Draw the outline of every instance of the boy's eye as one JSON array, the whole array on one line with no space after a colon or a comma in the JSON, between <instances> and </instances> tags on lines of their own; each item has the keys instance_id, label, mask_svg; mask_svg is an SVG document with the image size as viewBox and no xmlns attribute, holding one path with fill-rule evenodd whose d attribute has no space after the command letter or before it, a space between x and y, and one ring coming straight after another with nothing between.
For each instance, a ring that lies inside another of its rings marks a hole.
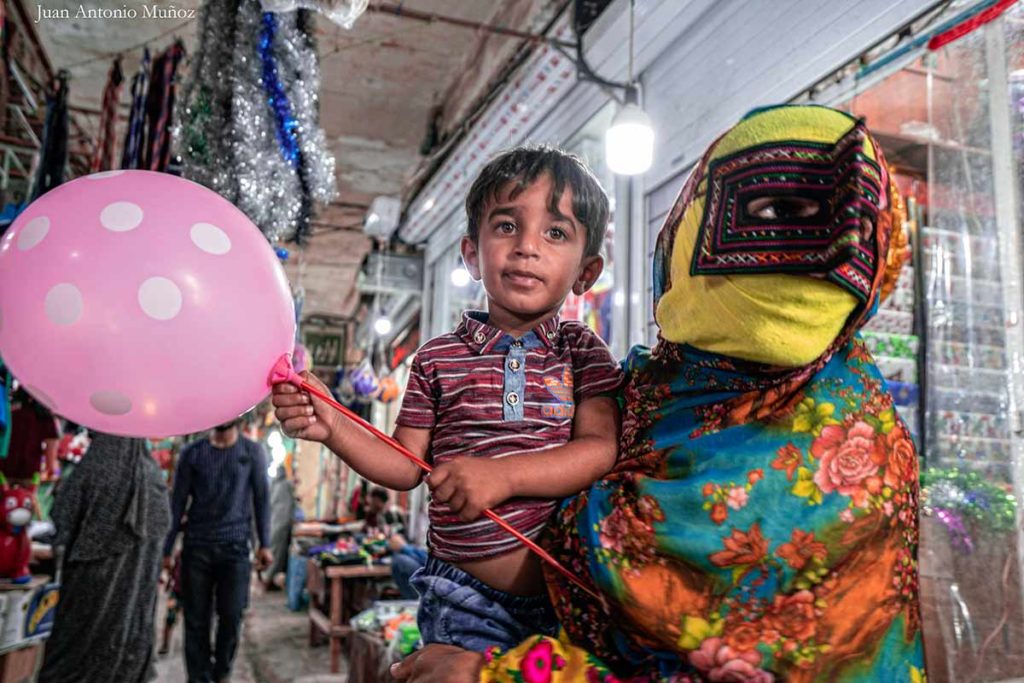
<instances>
[{"instance_id":1,"label":"boy's eye","mask_svg":"<svg viewBox=\"0 0 1024 683\"><path fill-rule=\"evenodd\" d=\"M497 227L498 232L505 234L510 234L515 231L516 227L513 223L505 221L499 224Z\"/></svg>"},{"instance_id":2,"label":"boy's eye","mask_svg":"<svg viewBox=\"0 0 1024 683\"><path fill-rule=\"evenodd\" d=\"M558 227L554 227L549 230L550 237L556 240L563 240L568 239L568 233L563 229Z\"/></svg>"}]
</instances>

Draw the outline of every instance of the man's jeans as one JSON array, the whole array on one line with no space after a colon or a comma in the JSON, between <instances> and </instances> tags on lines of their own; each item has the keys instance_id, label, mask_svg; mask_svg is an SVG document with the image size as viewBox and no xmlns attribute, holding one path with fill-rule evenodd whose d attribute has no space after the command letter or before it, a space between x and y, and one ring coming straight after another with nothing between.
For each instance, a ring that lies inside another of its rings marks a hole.
<instances>
[{"instance_id":1,"label":"man's jeans","mask_svg":"<svg viewBox=\"0 0 1024 683\"><path fill-rule=\"evenodd\" d=\"M248 604L251 569L249 545L247 541L213 545L188 544L187 537L182 556L181 581L185 631L185 655L189 683L211 683L227 678L230 674L238 643L243 611ZM217 622L215 650L211 659L211 622L215 604Z\"/></svg>"},{"instance_id":2,"label":"man's jeans","mask_svg":"<svg viewBox=\"0 0 1024 683\"><path fill-rule=\"evenodd\" d=\"M428 557L426 550L412 545L406 545L399 552L392 555L392 578L398 588L401 598L405 600L416 600L418 596L417 592L411 587L410 578L417 570L425 565Z\"/></svg>"}]
</instances>

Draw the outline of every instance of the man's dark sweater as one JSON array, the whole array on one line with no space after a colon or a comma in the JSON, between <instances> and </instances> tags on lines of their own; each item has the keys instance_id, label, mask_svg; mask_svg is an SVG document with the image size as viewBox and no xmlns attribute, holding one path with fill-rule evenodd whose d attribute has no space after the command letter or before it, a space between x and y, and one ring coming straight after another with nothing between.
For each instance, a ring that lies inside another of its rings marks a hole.
<instances>
[{"instance_id":1,"label":"man's dark sweater","mask_svg":"<svg viewBox=\"0 0 1024 683\"><path fill-rule=\"evenodd\" d=\"M172 527L164 546L165 556L171 554L188 502L187 515L186 544L207 545L244 541L251 538L253 513L255 512L257 537L260 547L269 547L270 512L267 458L262 447L253 441L241 437L229 448L215 448L207 438L191 444L182 451L177 466L172 497Z\"/></svg>"}]
</instances>

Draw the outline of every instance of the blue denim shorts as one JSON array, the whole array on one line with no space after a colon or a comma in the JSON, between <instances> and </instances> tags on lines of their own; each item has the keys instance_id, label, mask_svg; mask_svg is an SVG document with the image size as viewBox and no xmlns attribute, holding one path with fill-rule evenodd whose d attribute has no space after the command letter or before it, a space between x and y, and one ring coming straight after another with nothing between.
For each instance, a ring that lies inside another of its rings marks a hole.
<instances>
[{"instance_id":1,"label":"blue denim shorts","mask_svg":"<svg viewBox=\"0 0 1024 683\"><path fill-rule=\"evenodd\" d=\"M418 624L424 644L437 643L452 645L482 653L492 646L497 646L503 650L511 648L533 634L556 635L558 628L558 622L547 595L529 596L516 596L494 589L454 566L430 556L425 566L413 574L410 582L420 596Z\"/></svg>"}]
</instances>

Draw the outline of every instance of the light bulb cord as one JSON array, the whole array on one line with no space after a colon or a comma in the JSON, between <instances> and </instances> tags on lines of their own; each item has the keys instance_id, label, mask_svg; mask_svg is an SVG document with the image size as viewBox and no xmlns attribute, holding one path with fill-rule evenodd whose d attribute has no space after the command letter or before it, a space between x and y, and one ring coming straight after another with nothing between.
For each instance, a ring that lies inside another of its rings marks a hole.
<instances>
[{"instance_id":1,"label":"light bulb cord","mask_svg":"<svg viewBox=\"0 0 1024 683\"><path fill-rule=\"evenodd\" d=\"M628 56L628 83L632 85L634 82L634 18L635 0L630 0L629 19L629 33Z\"/></svg>"}]
</instances>

